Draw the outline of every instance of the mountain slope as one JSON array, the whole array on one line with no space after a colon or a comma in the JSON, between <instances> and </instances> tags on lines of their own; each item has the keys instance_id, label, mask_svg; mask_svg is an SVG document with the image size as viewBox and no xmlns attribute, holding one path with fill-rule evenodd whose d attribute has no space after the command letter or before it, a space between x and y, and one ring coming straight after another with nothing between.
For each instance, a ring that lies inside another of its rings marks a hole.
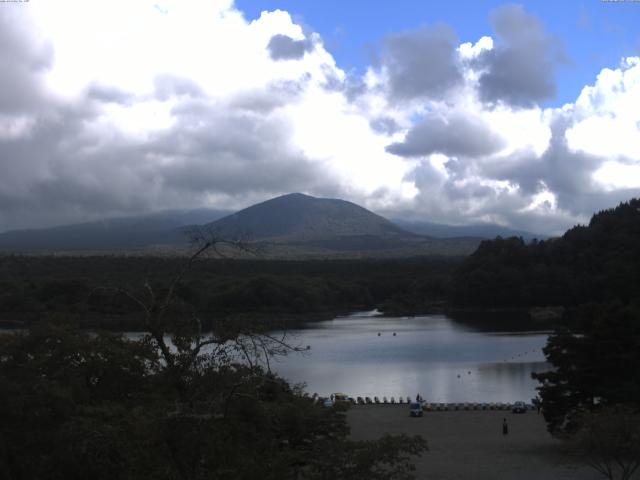
<instances>
[{"instance_id":1,"label":"mountain slope","mask_svg":"<svg viewBox=\"0 0 640 480\"><path fill-rule=\"evenodd\" d=\"M521 237L526 241L530 241L535 238L539 240L548 238L548 235L540 235L525 231L512 229L494 224L449 225L426 222L409 221L391 218L391 220L400 227L412 233L440 238L463 237L474 237L488 239L492 239L498 236L505 237Z\"/></svg>"},{"instance_id":2,"label":"mountain slope","mask_svg":"<svg viewBox=\"0 0 640 480\"><path fill-rule=\"evenodd\" d=\"M280 256L319 256L340 254L357 255L398 255L402 256L439 254L444 255L462 255L471 253L480 242L479 238L436 239L406 231L383 217L348 201L333 199L317 198L298 193L294 193L275 198L252 206L212 223L207 226L222 237L235 238L239 236L268 243L271 251Z\"/></svg>"},{"instance_id":3,"label":"mountain slope","mask_svg":"<svg viewBox=\"0 0 640 480\"><path fill-rule=\"evenodd\" d=\"M30 251L93 250L111 250L136 248L143 248L150 245L172 245L186 243L182 227L206 222L224 216L227 212L203 209L184 211L169 211L142 216L105 219L106 220L39 229L16 230L0 233L0 250L25 252Z\"/></svg>"},{"instance_id":4,"label":"mountain slope","mask_svg":"<svg viewBox=\"0 0 640 480\"><path fill-rule=\"evenodd\" d=\"M418 239L418 235L403 230L386 219L350 202L344 200L317 198L298 193L294 193L275 198L249 207L210 224L210 227L227 237L245 233L255 240L268 240L292 242L311 242L330 238L353 237L380 237L390 239Z\"/></svg>"},{"instance_id":5,"label":"mountain slope","mask_svg":"<svg viewBox=\"0 0 640 480\"><path fill-rule=\"evenodd\" d=\"M387 255L398 256L444 254L462 255L471 253L479 245L480 239L463 237L447 239L434 238L406 231L388 220L351 202L337 199L315 198L298 192L271 199L222 218L222 212L211 210L167 212L137 217L122 218L36 230L11 231L0 234L0 250L18 252L53 251L92 251L142 249L152 246L154 252L161 250L172 253L186 245L185 227L200 224L222 238L244 238L256 241L268 247L267 256L279 258L300 258L336 256Z\"/></svg>"}]
</instances>

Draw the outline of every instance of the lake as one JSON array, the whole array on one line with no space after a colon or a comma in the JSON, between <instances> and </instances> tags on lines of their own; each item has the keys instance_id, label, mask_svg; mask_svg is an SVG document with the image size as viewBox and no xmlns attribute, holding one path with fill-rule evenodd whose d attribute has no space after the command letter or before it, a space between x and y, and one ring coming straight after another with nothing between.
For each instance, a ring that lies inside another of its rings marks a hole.
<instances>
[{"instance_id":1,"label":"lake","mask_svg":"<svg viewBox=\"0 0 640 480\"><path fill-rule=\"evenodd\" d=\"M310 323L288 333L290 342L311 349L303 354L291 354L272 361L272 369L292 383L306 382L308 392L326 396L333 392L344 392L351 396L412 397L419 393L425 400L433 402L511 402L518 400L530 401L536 394L537 382L531 379L531 373L550 369L542 352L549 332L531 331L501 331L483 323L482 329L458 322L443 315L430 315L411 317L384 317L374 311L354 314L328 321Z\"/></svg>"}]
</instances>

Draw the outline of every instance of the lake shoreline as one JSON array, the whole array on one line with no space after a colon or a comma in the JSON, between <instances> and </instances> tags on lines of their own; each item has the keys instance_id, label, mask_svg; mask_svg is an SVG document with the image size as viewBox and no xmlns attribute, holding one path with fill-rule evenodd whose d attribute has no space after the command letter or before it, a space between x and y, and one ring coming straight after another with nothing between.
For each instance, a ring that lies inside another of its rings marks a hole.
<instances>
[{"instance_id":1,"label":"lake shoreline","mask_svg":"<svg viewBox=\"0 0 640 480\"><path fill-rule=\"evenodd\" d=\"M384 309L384 305L354 305L350 308L334 309L302 313L288 312L263 312L257 311L241 312L207 312L202 316L205 320L203 327L205 333L210 332L210 321L221 318L255 319L268 328L298 328L307 323L321 322L347 316L364 311L377 310L381 316L396 318L403 317L417 317L431 315L446 315L459 322L479 326L487 319L503 321L506 327L514 326L520 323L526 323L547 330L554 329L563 319L564 307L556 306L541 307L537 306L523 307L457 307L441 303L437 303L430 307L418 310ZM101 315L86 313L67 314L62 317L83 329L115 332L142 331L141 314ZM10 318L0 318L0 330L28 329L30 325L46 320L50 315L43 313L40 317L31 313L23 316L18 314Z\"/></svg>"},{"instance_id":2,"label":"lake shoreline","mask_svg":"<svg viewBox=\"0 0 640 480\"><path fill-rule=\"evenodd\" d=\"M481 328L455 321L445 315L426 315L411 317L387 317L374 310L321 322L311 323L298 330L292 329L287 332L292 342L310 348L300 357L295 355L274 359L272 366L277 373L292 383L306 382L308 392L327 397L334 392L343 392L354 397L384 398L413 397L419 392L432 402L511 402L519 400L527 401L536 396L537 383L531 377L531 373L548 370L543 350L549 334L548 330L541 331L524 324L517 329L510 329L508 325L489 323Z\"/></svg>"},{"instance_id":3,"label":"lake shoreline","mask_svg":"<svg viewBox=\"0 0 640 480\"><path fill-rule=\"evenodd\" d=\"M459 480L465 479L484 480L556 480L595 480L600 477L595 471L575 462L564 450L562 443L547 432L543 417L532 411L522 414L513 414L509 411L461 411L429 412L420 418L410 418L408 405L358 405L348 409L347 418L351 431L351 438L355 440L373 440L386 433L394 434L420 435L428 441L429 450L420 457L415 458L416 478ZM509 435L503 435L501 428L504 417L509 424Z\"/></svg>"}]
</instances>

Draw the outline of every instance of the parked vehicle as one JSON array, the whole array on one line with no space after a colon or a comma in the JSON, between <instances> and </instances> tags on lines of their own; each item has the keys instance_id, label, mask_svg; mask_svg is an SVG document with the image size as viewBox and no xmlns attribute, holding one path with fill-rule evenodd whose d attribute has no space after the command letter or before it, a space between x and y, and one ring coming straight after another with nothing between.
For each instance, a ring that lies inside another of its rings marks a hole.
<instances>
[{"instance_id":1,"label":"parked vehicle","mask_svg":"<svg viewBox=\"0 0 640 480\"><path fill-rule=\"evenodd\" d=\"M347 395L346 394L337 392L333 394L334 400L335 403L348 402L349 400Z\"/></svg>"},{"instance_id":2,"label":"parked vehicle","mask_svg":"<svg viewBox=\"0 0 640 480\"><path fill-rule=\"evenodd\" d=\"M325 398L323 399L322 400L322 405L326 407L333 407L334 403L330 398Z\"/></svg>"},{"instance_id":3,"label":"parked vehicle","mask_svg":"<svg viewBox=\"0 0 640 480\"><path fill-rule=\"evenodd\" d=\"M422 417L423 413L422 404L418 402L412 402L414 403L410 403L410 416L413 417Z\"/></svg>"},{"instance_id":4,"label":"parked vehicle","mask_svg":"<svg viewBox=\"0 0 640 480\"><path fill-rule=\"evenodd\" d=\"M517 401L513 404L512 409L512 413L526 413L527 409L527 407L524 401Z\"/></svg>"}]
</instances>

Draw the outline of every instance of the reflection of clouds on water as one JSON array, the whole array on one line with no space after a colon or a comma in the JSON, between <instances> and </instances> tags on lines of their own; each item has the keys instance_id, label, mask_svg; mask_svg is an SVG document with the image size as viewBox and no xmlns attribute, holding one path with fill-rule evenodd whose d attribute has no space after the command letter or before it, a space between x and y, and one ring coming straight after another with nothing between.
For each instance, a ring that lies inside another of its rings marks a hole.
<instances>
[{"instance_id":1,"label":"reflection of clouds on water","mask_svg":"<svg viewBox=\"0 0 640 480\"><path fill-rule=\"evenodd\" d=\"M537 382L531 379L531 372L548 370L542 351L548 336L547 332L485 332L459 325L443 315L404 318L369 317L361 315L310 324L303 328L286 332L288 343L302 347L311 346L310 350L271 359L271 368L293 383L305 382L309 393L317 392L324 396L336 391L343 391L353 396L409 396L413 399L418 392L430 402L506 402L518 400L529 400L536 395ZM139 338L143 334L126 334L130 338Z\"/></svg>"},{"instance_id":2,"label":"reflection of clouds on water","mask_svg":"<svg viewBox=\"0 0 640 480\"><path fill-rule=\"evenodd\" d=\"M461 326L442 315L402 318L368 317L361 315L312 324L293 332L303 345L311 344L311 350L305 358L294 354L279 360L274 367L281 375L295 382L305 381L308 385L308 391L328 394L334 391L344 391L353 396L414 396L419 393L428 400L442 402L527 400L535 396L536 382L530 378L531 371L545 369L543 351L548 334L539 332L493 334Z\"/></svg>"},{"instance_id":3,"label":"reflection of clouds on water","mask_svg":"<svg viewBox=\"0 0 640 480\"><path fill-rule=\"evenodd\" d=\"M536 396L535 388L539 383L531 378L531 373L545 371L551 368L551 365L543 361L536 362L520 362L498 363L487 364L479 366L478 372L481 379L478 390L481 395L492 395L495 401L503 401L504 397L511 399L511 392L521 392L521 397L513 400L531 401L529 400Z\"/></svg>"}]
</instances>

